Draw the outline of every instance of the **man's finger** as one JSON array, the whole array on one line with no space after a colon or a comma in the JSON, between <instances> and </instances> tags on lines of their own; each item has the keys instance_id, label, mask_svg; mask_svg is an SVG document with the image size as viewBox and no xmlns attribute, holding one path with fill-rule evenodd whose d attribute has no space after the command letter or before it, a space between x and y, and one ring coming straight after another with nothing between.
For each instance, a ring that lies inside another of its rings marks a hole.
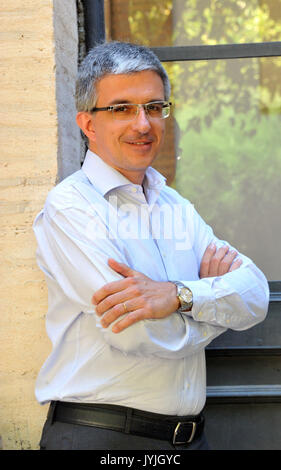
<instances>
[{"instance_id":1,"label":"man's finger","mask_svg":"<svg viewBox=\"0 0 281 470\"><path fill-rule=\"evenodd\" d=\"M228 252L221 260L218 267L218 275L220 276L225 274L228 273L231 266L233 262L237 255L237 251L233 250L232 250Z\"/></svg>"},{"instance_id":2,"label":"man's finger","mask_svg":"<svg viewBox=\"0 0 281 470\"><path fill-rule=\"evenodd\" d=\"M139 309L129 313L112 327L112 332L115 333L119 333L133 324L142 320L145 319L145 312L143 309Z\"/></svg>"},{"instance_id":3,"label":"man's finger","mask_svg":"<svg viewBox=\"0 0 281 470\"><path fill-rule=\"evenodd\" d=\"M92 298L92 304L97 305L108 296L116 293L126 289L130 284L128 279L127 278L111 282L106 284L98 290L95 293Z\"/></svg>"},{"instance_id":4,"label":"man's finger","mask_svg":"<svg viewBox=\"0 0 281 470\"><path fill-rule=\"evenodd\" d=\"M125 277L132 276L137 273L135 271L124 263L120 263L113 259L114 258L109 258L108 260L108 264L112 269Z\"/></svg>"},{"instance_id":5,"label":"man's finger","mask_svg":"<svg viewBox=\"0 0 281 470\"><path fill-rule=\"evenodd\" d=\"M210 277L214 277L219 275L219 267L220 263L225 256L229 249L230 248L226 245L219 248L216 253L210 261L209 274Z\"/></svg>"},{"instance_id":6,"label":"man's finger","mask_svg":"<svg viewBox=\"0 0 281 470\"><path fill-rule=\"evenodd\" d=\"M108 258L108 265L115 271L124 276L124 279L123 279L105 284L103 287L96 291L92 298L92 304L96 305L108 296L121 291L125 289L130 285L131 285L130 281L132 281L134 277L141 277L145 275L136 271L131 268L124 263L120 263L112 258Z\"/></svg>"},{"instance_id":7,"label":"man's finger","mask_svg":"<svg viewBox=\"0 0 281 470\"><path fill-rule=\"evenodd\" d=\"M115 306L124 302L129 298L127 293L127 289L121 291L114 294L112 294L106 297L98 303L96 308L96 312L99 316L103 314Z\"/></svg>"},{"instance_id":8,"label":"man's finger","mask_svg":"<svg viewBox=\"0 0 281 470\"><path fill-rule=\"evenodd\" d=\"M117 311L121 312L116 318L122 314L122 315L128 311L130 306L132 306L132 301L135 302L136 296L133 296L133 290L129 289L126 289L122 291L111 295L107 297L98 304L96 308L96 313L100 316L106 313L106 317L113 310L115 311L118 306L122 304L122 309ZM110 323L115 320L114 316Z\"/></svg>"},{"instance_id":9,"label":"man's finger","mask_svg":"<svg viewBox=\"0 0 281 470\"><path fill-rule=\"evenodd\" d=\"M127 301L114 305L111 309L110 309L102 316L101 323L104 328L107 328L110 324L115 322L119 317L123 317L124 315L128 315L137 310L141 307L140 306L136 300L137 299L132 299Z\"/></svg>"},{"instance_id":10,"label":"man's finger","mask_svg":"<svg viewBox=\"0 0 281 470\"><path fill-rule=\"evenodd\" d=\"M237 269L242 265L243 261L240 257L238 260L237 258L236 262L235 260L229 270L229 272L231 272Z\"/></svg>"},{"instance_id":11,"label":"man's finger","mask_svg":"<svg viewBox=\"0 0 281 470\"><path fill-rule=\"evenodd\" d=\"M209 273L210 262L216 251L216 246L214 243L210 243L206 249L201 261L200 270L200 278L207 277L208 277Z\"/></svg>"}]
</instances>

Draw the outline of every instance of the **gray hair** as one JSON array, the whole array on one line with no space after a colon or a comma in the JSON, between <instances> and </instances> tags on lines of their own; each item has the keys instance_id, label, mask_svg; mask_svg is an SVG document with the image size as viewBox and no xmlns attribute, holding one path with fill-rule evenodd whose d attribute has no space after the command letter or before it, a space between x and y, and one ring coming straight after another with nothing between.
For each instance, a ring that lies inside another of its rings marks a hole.
<instances>
[{"instance_id":1,"label":"gray hair","mask_svg":"<svg viewBox=\"0 0 281 470\"><path fill-rule=\"evenodd\" d=\"M127 74L150 70L155 71L161 78L163 82L165 100L168 100L170 95L170 84L168 76L158 57L148 48L144 46L123 42L115 41L102 43L92 48L83 60L79 68L76 86L76 105L77 111L88 111L96 105L97 98L96 85L101 78L108 74Z\"/></svg>"}]
</instances>

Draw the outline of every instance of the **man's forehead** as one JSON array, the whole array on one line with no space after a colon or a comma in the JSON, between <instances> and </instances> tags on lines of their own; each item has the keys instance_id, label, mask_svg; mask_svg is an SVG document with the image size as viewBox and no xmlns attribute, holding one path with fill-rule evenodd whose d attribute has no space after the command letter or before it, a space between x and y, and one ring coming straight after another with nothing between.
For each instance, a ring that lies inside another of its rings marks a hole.
<instances>
[{"instance_id":1,"label":"man's forehead","mask_svg":"<svg viewBox=\"0 0 281 470\"><path fill-rule=\"evenodd\" d=\"M98 98L106 97L112 101L109 104L119 103L121 98L123 103L127 102L131 102L132 98L136 95L145 97L147 95L148 99L161 100L164 96L164 86L161 78L158 73L152 70L145 70L145 71L123 74L108 74L102 77L97 84L96 89Z\"/></svg>"},{"instance_id":2,"label":"man's forehead","mask_svg":"<svg viewBox=\"0 0 281 470\"><path fill-rule=\"evenodd\" d=\"M124 73L106 73L98 80L101 81L105 79L109 80L124 79L134 79L138 77L142 77L148 75L159 77L162 82L162 80L158 72L152 69L144 69L146 70L135 71Z\"/></svg>"}]
</instances>

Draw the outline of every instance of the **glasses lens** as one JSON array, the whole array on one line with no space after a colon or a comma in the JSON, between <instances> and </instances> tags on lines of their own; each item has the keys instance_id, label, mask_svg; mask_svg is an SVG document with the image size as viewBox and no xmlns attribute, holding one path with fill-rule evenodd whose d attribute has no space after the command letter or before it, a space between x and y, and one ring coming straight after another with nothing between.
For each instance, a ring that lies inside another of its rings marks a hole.
<instances>
[{"instance_id":1,"label":"glasses lens","mask_svg":"<svg viewBox=\"0 0 281 470\"><path fill-rule=\"evenodd\" d=\"M159 119L163 119L169 116L170 108L169 103L163 102L157 102L153 103L148 103L146 106L147 111L150 117L153 118Z\"/></svg>"},{"instance_id":2,"label":"glasses lens","mask_svg":"<svg viewBox=\"0 0 281 470\"><path fill-rule=\"evenodd\" d=\"M112 112L114 119L119 120L130 120L134 119L136 115L138 110L138 106L133 104L122 104L118 105L114 105L112 111Z\"/></svg>"},{"instance_id":3,"label":"glasses lens","mask_svg":"<svg viewBox=\"0 0 281 470\"><path fill-rule=\"evenodd\" d=\"M135 119L135 118L138 113L140 106L135 104L121 104L112 106L112 113L115 120L122 120L127 121ZM153 102L142 105L144 108L148 116L153 119L164 119L168 117L170 113L170 104L166 102Z\"/></svg>"},{"instance_id":4,"label":"glasses lens","mask_svg":"<svg viewBox=\"0 0 281 470\"><path fill-rule=\"evenodd\" d=\"M168 103L164 105L162 109L162 118L166 118L169 117L170 113L170 104Z\"/></svg>"}]
</instances>

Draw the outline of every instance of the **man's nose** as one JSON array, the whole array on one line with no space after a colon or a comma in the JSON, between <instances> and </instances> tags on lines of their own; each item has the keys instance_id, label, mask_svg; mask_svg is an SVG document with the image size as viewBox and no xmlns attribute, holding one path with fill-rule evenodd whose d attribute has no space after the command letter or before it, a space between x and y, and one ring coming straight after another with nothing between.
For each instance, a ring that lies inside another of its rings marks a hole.
<instances>
[{"instance_id":1,"label":"man's nose","mask_svg":"<svg viewBox=\"0 0 281 470\"><path fill-rule=\"evenodd\" d=\"M135 118L132 122L132 127L144 133L145 132L146 132L151 128L151 124L148 116L143 106L140 106L137 114Z\"/></svg>"}]
</instances>

